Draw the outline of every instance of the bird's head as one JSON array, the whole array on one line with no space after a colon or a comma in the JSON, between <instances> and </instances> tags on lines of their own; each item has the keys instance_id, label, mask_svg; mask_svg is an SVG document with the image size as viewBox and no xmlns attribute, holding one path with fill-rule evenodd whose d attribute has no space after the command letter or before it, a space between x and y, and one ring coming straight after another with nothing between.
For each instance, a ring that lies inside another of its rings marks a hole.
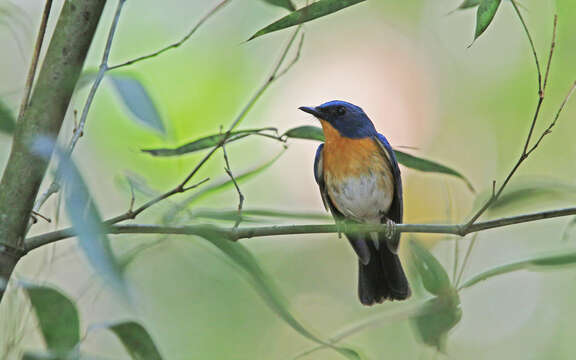
<instances>
[{"instance_id":1,"label":"bird's head","mask_svg":"<svg viewBox=\"0 0 576 360\"><path fill-rule=\"evenodd\" d=\"M298 109L311 114L321 121L322 126L326 135L327 130L335 129L342 136L350 138L363 138L373 136L376 132L374 125L368 117L360 107L344 101L331 101L316 107L301 107Z\"/></svg>"}]
</instances>

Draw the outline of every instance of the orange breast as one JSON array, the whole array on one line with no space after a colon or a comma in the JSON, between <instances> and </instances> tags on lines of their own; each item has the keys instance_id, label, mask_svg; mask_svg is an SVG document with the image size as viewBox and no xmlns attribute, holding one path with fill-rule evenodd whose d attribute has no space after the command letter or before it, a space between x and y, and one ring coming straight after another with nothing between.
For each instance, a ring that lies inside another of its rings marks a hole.
<instances>
[{"instance_id":1,"label":"orange breast","mask_svg":"<svg viewBox=\"0 0 576 360\"><path fill-rule=\"evenodd\" d=\"M381 150L372 138L354 139L344 137L326 121L321 121L326 140L323 151L323 169L325 173L336 179L339 179L350 176L357 177L370 172L376 172L383 171L388 162L383 158Z\"/></svg>"}]
</instances>

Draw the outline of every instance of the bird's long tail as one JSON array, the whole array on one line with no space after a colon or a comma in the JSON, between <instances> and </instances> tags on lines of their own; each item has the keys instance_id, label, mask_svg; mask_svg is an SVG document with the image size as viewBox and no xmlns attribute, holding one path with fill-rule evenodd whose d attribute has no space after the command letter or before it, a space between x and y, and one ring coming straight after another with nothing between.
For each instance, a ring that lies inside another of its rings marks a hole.
<instances>
[{"instance_id":1,"label":"bird's long tail","mask_svg":"<svg viewBox=\"0 0 576 360\"><path fill-rule=\"evenodd\" d=\"M404 300L410 296L410 290L408 282L398 255L392 252L385 243L380 242L378 250L372 241L366 241L371 254L369 262L365 265L359 262L359 274L358 293L361 303L365 305L372 305L376 303L381 303L385 300Z\"/></svg>"}]
</instances>

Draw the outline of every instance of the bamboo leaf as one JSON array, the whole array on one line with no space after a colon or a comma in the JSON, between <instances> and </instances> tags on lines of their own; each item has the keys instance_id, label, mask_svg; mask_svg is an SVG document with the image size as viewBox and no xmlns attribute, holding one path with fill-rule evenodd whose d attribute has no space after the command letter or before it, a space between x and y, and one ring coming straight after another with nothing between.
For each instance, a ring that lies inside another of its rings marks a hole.
<instances>
[{"instance_id":1,"label":"bamboo leaf","mask_svg":"<svg viewBox=\"0 0 576 360\"><path fill-rule=\"evenodd\" d=\"M291 0L262 0L264 1L275 6L282 7L290 11L295 11L296 9L294 5Z\"/></svg>"},{"instance_id":2,"label":"bamboo leaf","mask_svg":"<svg viewBox=\"0 0 576 360\"><path fill-rule=\"evenodd\" d=\"M197 139L191 142L176 148L143 149L142 151L150 154L154 156L161 156L165 157L170 156L178 156L217 146L225 137L225 134L216 134ZM254 134L257 134L268 131L276 132L276 128L266 127L268 128L253 129L249 129L231 132L226 142L229 143Z\"/></svg>"},{"instance_id":3,"label":"bamboo leaf","mask_svg":"<svg viewBox=\"0 0 576 360\"><path fill-rule=\"evenodd\" d=\"M273 312L301 335L306 338L314 342L331 348L347 358L357 360L362 358L358 352L349 348L332 345L322 339L297 320L290 310L287 301L272 279L260 266L258 262L251 252L240 243L231 241L223 238L218 233L206 231L202 237L210 242L229 258L236 267L241 270L240 274L245 278Z\"/></svg>"},{"instance_id":4,"label":"bamboo leaf","mask_svg":"<svg viewBox=\"0 0 576 360\"><path fill-rule=\"evenodd\" d=\"M0 101L0 133L4 133L9 135L13 133L15 128L16 121L15 117L13 113L1 98Z\"/></svg>"},{"instance_id":5,"label":"bamboo leaf","mask_svg":"<svg viewBox=\"0 0 576 360\"><path fill-rule=\"evenodd\" d=\"M421 315L413 318L411 323L416 333L423 343L434 347L439 351L445 353L446 341L448 333L451 330L458 324L462 317L462 311L460 307L460 300L456 291L448 294L429 300L422 310Z\"/></svg>"},{"instance_id":6,"label":"bamboo leaf","mask_svg":"<svg viewBox=\"0 0 576 360\"><path fill-rule=\"evenodd\" d=\"M568 266L572 266L576 265L576 250L564 250L556 252L538 255L526 259L497 266L482 272L472 277L463 283L460 287L460 289L470 287L480 282L496 276L516 271L523 270L536 271L555 270L564 268Z\"/></svg>"},{"instance_id":7,"label":"bamboo leaf","mask_svg":"<svg viewBox=\"0 0 576 360\"><path fill-rule=\"evenodd\" d=\"M466 9L478 6L479 5L480 5L481 0L465 0L459 5L458 9Z\"/></svg>"},{"instance_id":8,"label":"bamboo leaf","mask_svg":"<svg viewBox=\"0 0 576 360\"><path fill-rule=\"evenodd\" d=\"M80 323L77 309L73 301L56 289L49 287L23 283L23 288L27 295L38 320L41 332L47 348L53 356L63 356L75 352L75 348L80 340Z\"/></svg>"},{"instance_id":9,"label":"bamboo leaf","mask_svg":"<svg viewBox=\"0 0 576 360\"><path fill-rule=\"evenodd\" d=\"M411 254L413 260L412 262L417 270L418 273L424 287L427 291L434 295L440 295L449 293L453 287L444 268L430 252L416 241L413 240L409 242L410 246Z\"/></svg>"},{"instance_id":10,"label":"bamboo leaf","mask_svg":"<svg viewBox=\"0 0 576 360\"><path fill-rule=\"evenodd\" d=\"M475 35L474 39L477 39L488 27L492 21L496 13L501 2L501 0L480 0L479 6L477 10L476 19L476 26Z\"/></svg>"},{"instance_id":11,"label":"bamboo leaf","mask_svg":"<svg viewBox=\"0 0 576 360\"><path fill-rule=\"evenodd\" d=\"M366 0L320 0L293 12L286 16L260 30L253 35L248 41L263 35L297 25L325 16Z\"/></svg>"},{"instance_id":12,"label":"bamboo leaf","mask_svg":"<svg viewBox=\"0 0 576 360\"><path fill-rule=\"evenodd\" d=\"M306 125L308 126L302 126L291 129L285 132L283 136L290 138L295 138L313 140L324 142L325 138L322 129L318 127L314 126Z\"/></svg>"},{"instance_id":13,"label":"bamboo leaf","mask_svg":"<svg viewBox=\"0 0 576 360\"><path fill-rule=\"evenodd\" d=\"M394 150L396 156L399 163L407 167L424 172L438 173L447 175L454 176L464 181L468 188L472 192L476 192L470 181L460 173L448 167L433 161L414 156L399 150Z\"/></svg>"},{"instance_id":14,"label":"bamboo leaf","mask_svg":"<svg viewBox=\"0 0 576 360\"><path fill-rule=\"evenodd\" d=\"M97 274L103 278L104 282L123 295L126 295L125 283L120 268L112 251L109 238L103 230L102 219L88 188L72 159L57 147L54 152L59 161L58 173L63 181L64 189L64 204L70 221L77 234L80 247ZM47 158L53 152L54 142L46 138L37 140L34 149L38 154Z\"/></svg>"},{"instance_id":15,"label":"bamboo leaf","mask_svg":"<svg viewBox=\"0 0 576 360\"><path fill-rule=\"evenodd\" d=\"M135 120L151 129L165 135L166 131L162 119L152 99L145 88L140 81L132 77L116 75L109 76L110 77L114 86L119 94L120 98Z\"/></svg>"},{"instance_id":16,"label":"bamboo leaf","mask_svg":"<svg viewBox=\"0 0 576 360\"><path fill-rule=\"evenodd\" d=\"M468 179L458 172L448 167L433 161L417 157L398 150L394 150L397 159L399 163L411 169L427 172L439 173L457 177L463 181L472 192L474 192L474 188ZM325 141L325 137L321 128L314 126L299 126L301 127L294 128L284 133L283 137L304 139L320 141Z\"/></svg>"},{"instance_id":17,"label":"bamboo leaf","mask_svg":"<svg viewBox=\"0 0 576 360\"><path fill-rule=\"evenodd\" d=\"M144 327L139 323L132 321L128 321L109 326L108 329L114 333L121 342L128 353L133 360L162 360L162 357L152 338Z\"/></svg>"}]
</instances>

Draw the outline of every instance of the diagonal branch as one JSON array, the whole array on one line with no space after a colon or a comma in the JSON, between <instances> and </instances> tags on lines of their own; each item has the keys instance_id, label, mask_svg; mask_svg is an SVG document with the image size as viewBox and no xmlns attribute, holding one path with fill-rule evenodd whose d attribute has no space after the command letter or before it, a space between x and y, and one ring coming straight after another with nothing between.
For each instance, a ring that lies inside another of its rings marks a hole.
<instances>
[{"instance_id":1,"label":"diagonal branch","mask_svg":"<svg viewBox=\"0 0 576 360\"><path fill-rule=\"evenodd\" d=\"M531 45L535 60L538 74L538 81L539 85L538 100L531 124L530 129L524 144L523 150L515 164L508 174L503 182L496 191L493 185L493 195L486 202L470 219L466 224L466 228L471 227L474 223L500 196L520 166L536 148L540 143L545 135L547 135L555 125L564 107L572 94L574 87L571 88L565 97L558 110L554 119L547 129L543 132L533 147L529 148L536 123L539 117L544 99L545 88L548 83L549 74L551 61L553 56L556 42L557 16L554 19L551 45L544 79L544 86L542 86L542 77L538 58L534 47L533 42L525 23L517 7L516 3L512 0L512 3L522 23Z\"/></svg>"}]
</instances>

